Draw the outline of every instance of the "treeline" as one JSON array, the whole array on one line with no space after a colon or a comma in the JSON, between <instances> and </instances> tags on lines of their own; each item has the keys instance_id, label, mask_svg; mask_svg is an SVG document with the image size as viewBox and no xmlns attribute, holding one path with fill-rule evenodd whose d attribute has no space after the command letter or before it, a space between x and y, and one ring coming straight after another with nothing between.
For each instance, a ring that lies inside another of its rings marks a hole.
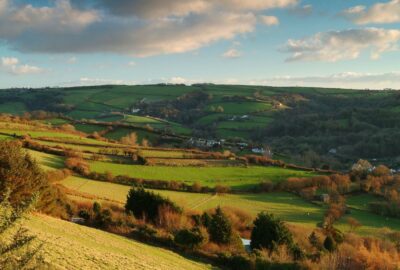
<instances>
[{"instance_id":1,"label":"treeline","mask_svg":"<svg viewBox=\"0 0 400 270\"><path fill-rule=\"evenodd\" d=\"M396 110L400 99L399 92L386 92L382 94L375 92L364 92L359 94L335 95L329 95L310 93L303 93L304 101L290 103L291 110L283 110L277 113L273 122L265 129L253 133L253 140L268 142L275 151L286 155L295 158L297 162L312 167L332 166L336 169L347 169L351 161L361 157L371 159L390 159L394 161L400 151L400 145L396 140L400 135L400 111Z\"/></svg>"}]
</instances>

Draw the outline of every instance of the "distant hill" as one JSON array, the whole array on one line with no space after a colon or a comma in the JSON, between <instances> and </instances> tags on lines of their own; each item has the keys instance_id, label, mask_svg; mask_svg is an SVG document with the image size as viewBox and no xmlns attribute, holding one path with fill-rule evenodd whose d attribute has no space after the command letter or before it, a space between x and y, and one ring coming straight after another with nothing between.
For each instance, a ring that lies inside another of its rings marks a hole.
<instances>
[{"instance_id":1,"label":"distant hill","mask_svg":"<svg viewBox=\"0 0 400 270\"><path fill-rule=\"evenodd\" d=\"M46 119L56 125L83 119L100 122L113 123L113 127L103 134L107 138L117 140L135 130L141 142L144 138L154 145L171 144L175 146L180 145L191 137L209 139L224 139L230 142L242 141L252 145L270 147L277 158L311 167L330 167L336 169L348 169L353 162L361 158L368 159L374 163L385 163L395 168L400 167L400 145L395 141L400 135L400 91L381 91L292 87L279 87L200 84L191 86L162 84L141 86L103 86L44 89L16 89L0 91L0 113L24 114L24 112L42 110L60 113L64 116L63 121ZM106 130L104 126L73 123L77 129L89 133ZM163 134L182 136L178 138L160 136ZM244 149L232 149L239 152Z\"/></svg>"}]
</instances>

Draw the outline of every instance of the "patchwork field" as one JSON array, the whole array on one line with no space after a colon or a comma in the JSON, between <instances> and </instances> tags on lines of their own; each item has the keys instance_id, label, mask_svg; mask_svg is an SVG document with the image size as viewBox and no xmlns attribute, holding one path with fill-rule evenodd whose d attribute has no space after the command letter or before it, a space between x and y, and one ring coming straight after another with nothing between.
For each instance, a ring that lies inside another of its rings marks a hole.
<instances>
[{"instance_id":1,"label":"patchwork field","mask_svg":"<svg viewBox=\"0 0 400 270\"><path fill-rule=\"evenodd\" d=\"M205 186L213 187L219 184L231 187L235 189L243 189L267 180L274 182L278 182L291 177L305 177L315 175L311 172L302 171L273 167L265 167L253 166L245 168L239 167L178 167L156 166L149 166L131 165L117 164L102 162L90 162L91 170L101 173L110 172L114 175L126 175L137 178L153 180L181 181L190 184L197 182Z\"/></svg>"},{"instance_id":2,"label":"patchwork field","mask_svg":"<svg viewBox=\"0 0 400 270\"><path fill-rule=\"evenodd\" d=\"M49 262L57 269L131 269L162 270L179 269L184 270L191 269L195 270L218 269L209 265L192 261L168 250L143 244L129 239L99 230L78 225L46 216L39 215L35 215L26 221L26 225L33 234L37 235L38 239L44 243L41 253L47 262Z\"/></svg>"},{"instance_id":3,"label":"patchwork field","mask_svg":"<svg viewBox=\"0 0 400 270\"><path fill-rule=\"evenodd\" d=\"M229 194L221 195L190 193L159 190L153 190L153 191L171 199L179 205L188 210L206 210L220 206L234 207L247 212L255 217L259 212L264 211L275 214L288 222L310 227L314 227L323 219L324 208L311 204L296 196L289 193L244 194L238 195ZM109 199L124 204L130 187L112 183L94 181L78 177L70 177L61 183L70 189L95 196L101 199Z\"/></svg>"}]
</instances>

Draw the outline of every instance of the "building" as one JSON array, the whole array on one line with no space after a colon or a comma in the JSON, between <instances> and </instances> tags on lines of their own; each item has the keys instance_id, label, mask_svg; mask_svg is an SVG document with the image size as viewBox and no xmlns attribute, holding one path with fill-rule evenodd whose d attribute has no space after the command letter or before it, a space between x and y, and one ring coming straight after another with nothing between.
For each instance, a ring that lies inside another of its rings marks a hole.
<instances>
[{"instance_id":1,"label":"building","mask_svg":"<svg viewBox=\"0 0 400 270\"><path fill-rule=\"evenodd\" d=\"M330 195L328 194L321 194L320 196L320 200L325 203L329 203L330 199Z\"/></svg>"}]
</instances>

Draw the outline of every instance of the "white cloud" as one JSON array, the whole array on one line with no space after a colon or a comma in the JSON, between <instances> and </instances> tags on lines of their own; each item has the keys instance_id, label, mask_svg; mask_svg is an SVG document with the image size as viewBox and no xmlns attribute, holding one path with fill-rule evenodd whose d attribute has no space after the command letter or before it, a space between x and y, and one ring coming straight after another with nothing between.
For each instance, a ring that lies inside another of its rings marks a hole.
<instances>
[{"instance_id":1,"label":"white cloud","mask_svg":"<svg viewBox=\"0 0 400 270\"><path fill-rule=\"evenodd\" d=\"M222 56L225 58L229 58L233 59L234 58L238 58L242 56L241 52L236 49L232 48L233 49L230 49L223 53Z\"/></svg>"},{"instance_id":2,"label":"white cloud","mask_svg":"<svg viewBox=\"0 0 400 270\"><path fill-rule=\"evenodd\" d=\"M127 66L128 65L130 67L134 67L138 64L135 63L137 62L132 61L128 62Z\"/></svg>"},{"instance_id":3,"label":"white cloud","mask_svg":"<svg viewBox=\"0 0 400 270\"><path fill-rule=\"evenodd\" d=\"M1 60L1 67L0 65L1 70L14 75L39 74L38 73L43 73L43 69L40 68L35 66L31 66L26 64L19 65L19 61L17 58L9 57L2 57Z\"/></svg>"},{"instance_id":4,"label":"white cloud","mask_svg":"<svg viewBox=\"0 0 400 270\"><path fill-rule=\"evenodd\" d=\"M357 24L371 24L375 23L378 24L393 23L400 22L400 0L390 0L392 1L381 3L377 3L373 5L368 9L362 5L352 7L342 12L342 15Z\"/></svg>"},{"instance_id":5,"label":"white cloud","mask_svg":"<svg viewBox=\"0 0 400 270\"><path fill-rule=\"evenodd\" d=\"M3 57L2 60L2 64L4 67L8 67L17 65L19 62L20 61L16 58L12 57Z\"/></svg>"},{"instance_id":6,"label":"white cloud","mask_svg":"<svg viewBox=\"0 0 400 270\"><path fill-rule=\"evenodd\" d=\"M273 16L267 16L263 15L259 17L260 20L262 24L269 26L279 25L279 19L277 17Z\"/></svg>"},{"instance_id":7,"label":"white cloud","mask_svg":"<svg viewBox=\"0 0 400 270\"><path fill-rule=\"evenodd\" d=\"M397 49L397 45L400 39L400 30L392 29L366 28L364 29L352 29L340 31L333 31L318 33L313 36L307 38L296 40L289 40L282 50L282 51L292 54L286 61L322 61L335 62L341 60L357 59L361 53L366 50L370 51L372 59L377 59L382 53Z\"/></svg>"},{"instance_id":8,"label":"white cloud","mask_svg":"<svg viewBox=\"0 0 400 270\"><path fill-rule=\"evenodd\" d=\"M246 83L257 85L286 86L300 86L317 87L340 88L367 89L383 89L387 88L400 89L400 72L380 73L369 73L347 72L323 76L306 76L302 77L286 76L278 76L276 77L258 80L253 80Z\"/></svg>"},{"instance_id":9,"label":"white cloud","mask_svg":"<svg viewBox=\"0 0 400 270\"><path fill-rule=\"evenodd\" d=\"M142 57L162 54L181 53L195 50L221 40L232 39L239 35L250 33L254 31L259 13L272 8L281 8L290 7L296 4L299 0L251 0L247 1L237 0L223 0L219 1L201 0L123 0L119 1L103 0L97 0L93 5L86 1L70 0L54 0L55 5L42 7L19 4L10 1L0 0L4 5L4 14L0 18L0 39L14 49L24 52L55 53L74 53L109 52Z\"/></svg>"}]
</instances>

